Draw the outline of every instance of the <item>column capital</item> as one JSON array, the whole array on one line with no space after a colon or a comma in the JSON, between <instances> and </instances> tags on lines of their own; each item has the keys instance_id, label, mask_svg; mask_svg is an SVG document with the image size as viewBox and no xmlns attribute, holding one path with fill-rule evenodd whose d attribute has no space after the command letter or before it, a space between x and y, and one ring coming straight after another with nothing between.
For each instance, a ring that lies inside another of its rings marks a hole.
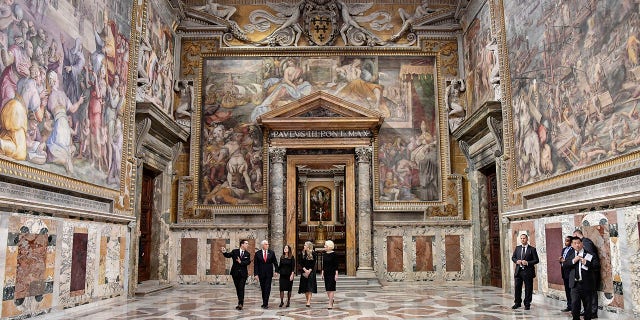
<instances>
[{"instance_id":1,"label":"column capital","mask_svg":"<svg viewBox=\"0 0 640 320\"><path fill-rule=\"evenodd\" d=\"M358 162L361 163L365 162L368 163L371 161L371 157L372 155L373 149L370 145L366 147L359 147L355 148L356 157Z\"/></svg>"},{"instance_id":2,"label":"column capital","mask_svg":"<svg viewBox=\"0 0 640 320\"><path fill-rule=\"evenodd\" d=\"M271 161L277 163L283 163L286 155L286 148L276 147L269 147L268 151Z\"/></svg>"}]
</instances>

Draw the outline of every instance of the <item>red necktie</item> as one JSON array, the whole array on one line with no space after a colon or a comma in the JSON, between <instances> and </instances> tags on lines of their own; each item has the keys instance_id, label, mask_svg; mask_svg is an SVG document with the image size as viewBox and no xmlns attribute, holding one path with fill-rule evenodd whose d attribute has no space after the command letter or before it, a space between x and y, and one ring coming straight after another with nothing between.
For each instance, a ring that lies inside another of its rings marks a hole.
<instances>
[{"instance_id":1,"label":"red necktie","mask_svg":"<svg viewBox=\"0 0 640 320\"><path fill-rule=\"evenodd\" d=\"M263 255L265 263L267 262L267 252L265 251L263 251Z\"/></svg>"}]
</instances>

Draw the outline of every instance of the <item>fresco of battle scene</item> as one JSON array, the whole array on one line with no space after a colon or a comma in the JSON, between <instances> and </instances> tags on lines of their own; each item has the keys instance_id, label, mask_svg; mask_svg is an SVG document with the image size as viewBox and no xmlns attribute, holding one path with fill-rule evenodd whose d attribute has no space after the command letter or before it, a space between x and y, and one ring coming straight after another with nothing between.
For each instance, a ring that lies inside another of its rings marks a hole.
<instances>
[{"instance_id":1,"label":"fresco of battle scene","mask_svg":"<svg viewBox=\"0 0 640 320\"><path fill-rule=\"evenodd\" d=\"M147 17L145 33L141 36L140 43L138 70L138 84L137 101L149 101L154 103L170 116L174 116L172 111L174 93L173 88L174 50L174 37L173 32L169 27L172 21L170 17L165 17L167 10L165 1L149 0L147 7Z\"/></svg>"},{"instance_id":2,"label":"fresco of battle scene","mask_svg":"<svg viewBox=\"0 0 640 320\"><path fill-rule=\"evenodd\" d=\"M465 68L467 92L466 107L467 105L467 115L471 114L481 106L485 101L494 99L490 76L494 65L497 71L499 67L493 53L497 50L497 43L491 40L489 6L485 4L476 18L472 20L464 38L465 43L464 48Z\"/></svg>"},{"instance_id":3,"label":"fresco of battle scene","mask_svg":"<svg viewBox=\"0 0 640 320\"><path fill-rule=\"evenodd\" d=\"M404 147L404 154L398 157L414 163L405 165L400 171L427 172L439 176L437 160L433 169L426 163L438 157L439 151L437 137L433 75L434 63L431 57L304 57L289 56L285 57L243 57L215 58L205 61L202 85L202 99L201 178L199 182L200 204L261 204L263 184L262 133L255 122L262 114L320 90L381 113L385 118L385 129L395 147ZM430 197L406 195L388 200L426 199ZM385 169L383 174L397 174L397 170ZM411 152L417 154L412 159Z\"/></svg>"},{"instance_id":4,"label":"fresco of battle scene","mask_svg":"<svg viewBox=\"0 0 640 320\"><path fill-rule=\"evenodd\" d=\"M640 40L640 15L637 2L624 0L598 1L569 0L561 2L547 0L543 1L504 1L507 41L511 79L514 137L518 185L526 184L614 158L640 149Z\"/></svg>"},{"instance_id":5,"label":"fresco of battle scene","mask_svg":"<svg viewBox=\"0 0 640 320\"><path fill-rule=\"evenodd\" d=\"M122 157L123 134L122 129L128 66L131 8L131 1L71 1L1 0L0 8L0 158L95 184L115 188L119 186Z\"/></svg>"}]
</instances>

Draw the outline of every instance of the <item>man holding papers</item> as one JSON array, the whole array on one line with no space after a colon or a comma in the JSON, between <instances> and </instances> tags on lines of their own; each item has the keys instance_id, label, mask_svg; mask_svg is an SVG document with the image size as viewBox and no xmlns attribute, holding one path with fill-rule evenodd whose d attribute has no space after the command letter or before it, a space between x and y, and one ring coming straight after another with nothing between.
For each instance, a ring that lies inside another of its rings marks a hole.
<instances>
[{"instance_id":1,"label":"man holding papers","mask_svg":"<svg viewBox=\"0 0 640 320\"><path fill-rule=\"evenodd\" d=\"M574 251L568 255L566 259L563 263L563 267L571 270L569 276L569 284L571 288L572 312L572 316L574 320L580 320L581 302L585 309L584 319L588 320L592 319L591 300L591 296L595 289L595 277L594 270L597 270L599 266L598 260L594 258L593 253L585 250L582 239L578 237L572 237L572 247Z\"/></svg>"}]
</instances>

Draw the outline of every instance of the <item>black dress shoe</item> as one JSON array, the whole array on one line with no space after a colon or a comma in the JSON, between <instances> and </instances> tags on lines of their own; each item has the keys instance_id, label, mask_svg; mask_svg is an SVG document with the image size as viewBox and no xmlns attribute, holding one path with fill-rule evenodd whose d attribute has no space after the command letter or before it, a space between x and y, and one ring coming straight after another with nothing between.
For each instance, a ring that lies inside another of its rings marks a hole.
<instances>
[{"instance_id":1,"label":"black dress shoe","mask_svg":"<svg viewBox=\"0 0 640 320\"><path fill-rule=\"evenodd\" d=\"M515 304L510 308L515 309L517 309L521 307L521 305L519 304Z\"/></svg>"},{"instance_id":2,"label":"black dress shoe","mask_svg":"<svg viewBox=\"0 0 640 320\"><path fill-rule=\"evenodd\" d=\"M526 310L530 310L530 305L529 307L528 305L523 308Z\"/></svg>"},{"instance_id":3,"label":"black dress shoe","mask_svg":"<svg viewBox=\"0 0 640 320\"><path fill-rule=\"evenodd\" d=\"M241 310L241 309L240 305L238 305L234 308L237 310Z\"/></svg>"},{"instance_id":4,"label":"black dress shoe","mask_svg":"<svg viewBox=\"0 0 640 320\"><path fill-rule=\"evenodd\" d=\"M282 301L279 305L280 309L281 308L285 305L284 304Z\"/></svg>"},{"instance_id":5,"label":"black dress shoe","mask_svg":"<svg viewBox=\"0 0 640 320\"><path fill-rule=\"evenodd\" d=\"M268 309L268 305L263 305L262 308L264 309Z\"/></svg>"},{"instance_id":6,"label":"black dress shoe","mask_svg":"<svg viewBox=\"0 0 640 320\"><path fill-rule=\"evenodd\" d=\"M562 308L561 312L569 312L572 310L568 307L563 309Z\"/></svg>"}]
</instances>

